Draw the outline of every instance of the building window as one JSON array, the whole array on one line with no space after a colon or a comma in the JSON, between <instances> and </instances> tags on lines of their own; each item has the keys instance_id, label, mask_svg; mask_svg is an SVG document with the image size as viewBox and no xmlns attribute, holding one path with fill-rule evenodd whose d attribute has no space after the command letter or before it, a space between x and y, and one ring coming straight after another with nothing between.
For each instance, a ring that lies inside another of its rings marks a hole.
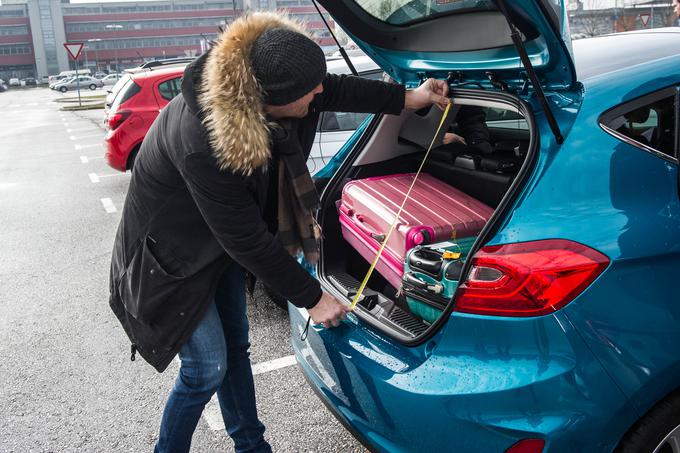
<instances>
[{"instance_id":1,"label":"building window","mask_svg":"<svg viewBox=\"0 0 680 453\"><path fill-rule=\"evenodd\" d=\"M28 27L25 25L19 25L17 26L4 26L0 27L0 35L4 36L11 35L28 35Z\"/></svg>"},{"instance_id":2,"label":"building window","mask_svg":"<svg viewBox=\"0 0 680 453\"><path fill-rule=\"evenodd\" d=\"M117 23L123 26L123 30L164 29L202 27L215 27L215 29L224 22L228 22L227 17L210 17L208 18L174 19L144 20L128 21L117 21ZM66 33L107 31L106 26L111 22L106 22L66 23Z\"/></svg>"},{"instance_id":3,"label":"building window","mask_svg":"<svg viewBox=\"0 0 680 453\"><path fill-rule=\"evenodd\" d=\"M19 10L0 10L0 17L25 17L26 15L23 9Z\"/></svg>"},{"instance_id":4,"label":"building window","mask_svg":"<svg viewBox=\"0 0 680 453\"><path fill-rule=\"evenodd\" d=\"M29 45L25 44L14 44L10 45L0 45L0 54L6 55L32 54L31 49Z\"/></svg>"},{"instance_id":5,"label":"building window","mask_svg":"<svg viewBox=\"0 0 680 453\"><path fill-rule=\"evenodd\" d=\"M175 46L193 46L198 47L202 38L200 35L193 35L189 36L183 35L183 36L148 38L140 38L116 40L105 40L98 42L98 50L107 49L140 48L168 47ZM205 35L209 40L217 37L217 33L210 33Z\"/></svg>"}]
</instances>

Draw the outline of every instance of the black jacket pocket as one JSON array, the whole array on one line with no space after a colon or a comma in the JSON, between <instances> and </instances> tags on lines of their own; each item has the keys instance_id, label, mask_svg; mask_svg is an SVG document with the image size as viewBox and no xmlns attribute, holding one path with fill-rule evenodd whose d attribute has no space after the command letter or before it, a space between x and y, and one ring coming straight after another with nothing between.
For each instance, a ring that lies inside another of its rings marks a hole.
<instances>
[{"instance_id":1,"label":"black jacket pocket","mask_svg":"<svg viewBox=\"0 0 680 453\"><path fill-rule=\"evenodd\" d=\"M119 283L119 293L126 311L138 321L150 325L172 302L173 297L184 280L184 276L179 276L168 273L159 262L154 253L155 242L150 236L146 236L135 253L125 273Z\"/></svg>"}]
</instances>

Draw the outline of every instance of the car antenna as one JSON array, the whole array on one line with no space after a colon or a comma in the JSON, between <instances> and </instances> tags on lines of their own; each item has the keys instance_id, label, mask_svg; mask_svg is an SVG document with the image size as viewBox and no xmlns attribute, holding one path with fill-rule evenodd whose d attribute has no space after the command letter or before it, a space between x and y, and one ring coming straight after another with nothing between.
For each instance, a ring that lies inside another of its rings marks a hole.
<instances>
[{"instance_id":1,"label":"car antenna","mask_svg":"<svg viewBox=\"0 0 680 453\"><path fill-rule=\"evenodd\" d=\"M200 33L200 36L205 40L207 44L211 47L215 45L216 41L210 39L202 33ZM221 28L220 31L221 32L222 32Z\"/></svg>"},{"instance_id":2,"label":"car antenna","mask_svg":"<svg viewBox=\"0 0 680 453\"><path fill-rule=\"evenodd\" d=\"M321 12L316 0L312 0L312 4L313 3L318 13L325 25L327 29L330 33L347 65L354 76L358 76L359 75L342 45L339 42L322 13Z\"/></svg>"},{"instance_id":3,"label":"car antenna","mask_svg":"<svg viewBox=\"0 0 680 453\"><path fill-rule=\"evenodd\" d=\"M534 88L537 97L543 109L550 127L555 137L557 144L562 144L564 140L554 115L549 105L536 73L527 53L518 30L512 21L504 0L497 1L500 10L505 17L511 32L511 38L518 53L521 61L525 68L529 79Z\"/></svg>"}]
</instances>

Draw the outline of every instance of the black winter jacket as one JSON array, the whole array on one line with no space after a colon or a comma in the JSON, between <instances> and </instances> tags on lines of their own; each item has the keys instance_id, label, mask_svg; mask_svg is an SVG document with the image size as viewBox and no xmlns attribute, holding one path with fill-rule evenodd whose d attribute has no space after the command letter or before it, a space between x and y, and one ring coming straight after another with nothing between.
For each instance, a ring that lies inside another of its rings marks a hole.
<instances>
[{"instance_id":1,"label":"black winter jacket","mask_svg":"<svg viewBox=\"0 0 680 453\"><path fill-rule=\"evenodd\" d=\"M276 216L274 212L266 212L267 191L272 189L266 169L270 166L269 133L263 114L260 92L252 77L244 82L248 68L245 49L233 49L258 36L268 26L297 26L271 14L266 22L245 17L226 31L213 49L186 68L182 84L182 94L171 101L154 122L143 142L136 160L113 250L110 280L110 305L138 353L159 371L163 371L192 333L212 301L220 275L230 260L234 260L275 291L299 307L313 307L321 297L320 285L284 250L263 218ZM324 91L315 98L306 117L301 121L300 132L302 146L308 156L311 149L320 111L335 111L400 113L404 104L403 86L345 76L327 75L323 82ZM234 33L241 33L241 40L231 39Z\"/></svg>"}]
</instances>

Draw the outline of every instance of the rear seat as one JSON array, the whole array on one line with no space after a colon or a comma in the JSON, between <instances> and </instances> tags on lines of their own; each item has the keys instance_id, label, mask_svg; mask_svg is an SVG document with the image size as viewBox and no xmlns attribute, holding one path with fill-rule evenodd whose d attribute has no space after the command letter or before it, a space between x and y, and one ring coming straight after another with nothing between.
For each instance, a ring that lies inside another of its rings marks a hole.
<instances>
[{"instance_id":1,"label":"rear seat","mask_svg":"<svg viewBox=\"0 0 680 453\"><path fill-rule=\"evenodd\" d=\"M497 143L495 153L482 156L478 154L466 154L466 147L456 147L446 146L433 149L424 167L424 171L453 186L492 207L498 206L520 168L524 158L516 156L514 148L508 143ZM409 157L415 162L422 160L423 155L419 153ZM520 153L524 155L528 143L520 143Z\"/></svg>"}]
</instances>

